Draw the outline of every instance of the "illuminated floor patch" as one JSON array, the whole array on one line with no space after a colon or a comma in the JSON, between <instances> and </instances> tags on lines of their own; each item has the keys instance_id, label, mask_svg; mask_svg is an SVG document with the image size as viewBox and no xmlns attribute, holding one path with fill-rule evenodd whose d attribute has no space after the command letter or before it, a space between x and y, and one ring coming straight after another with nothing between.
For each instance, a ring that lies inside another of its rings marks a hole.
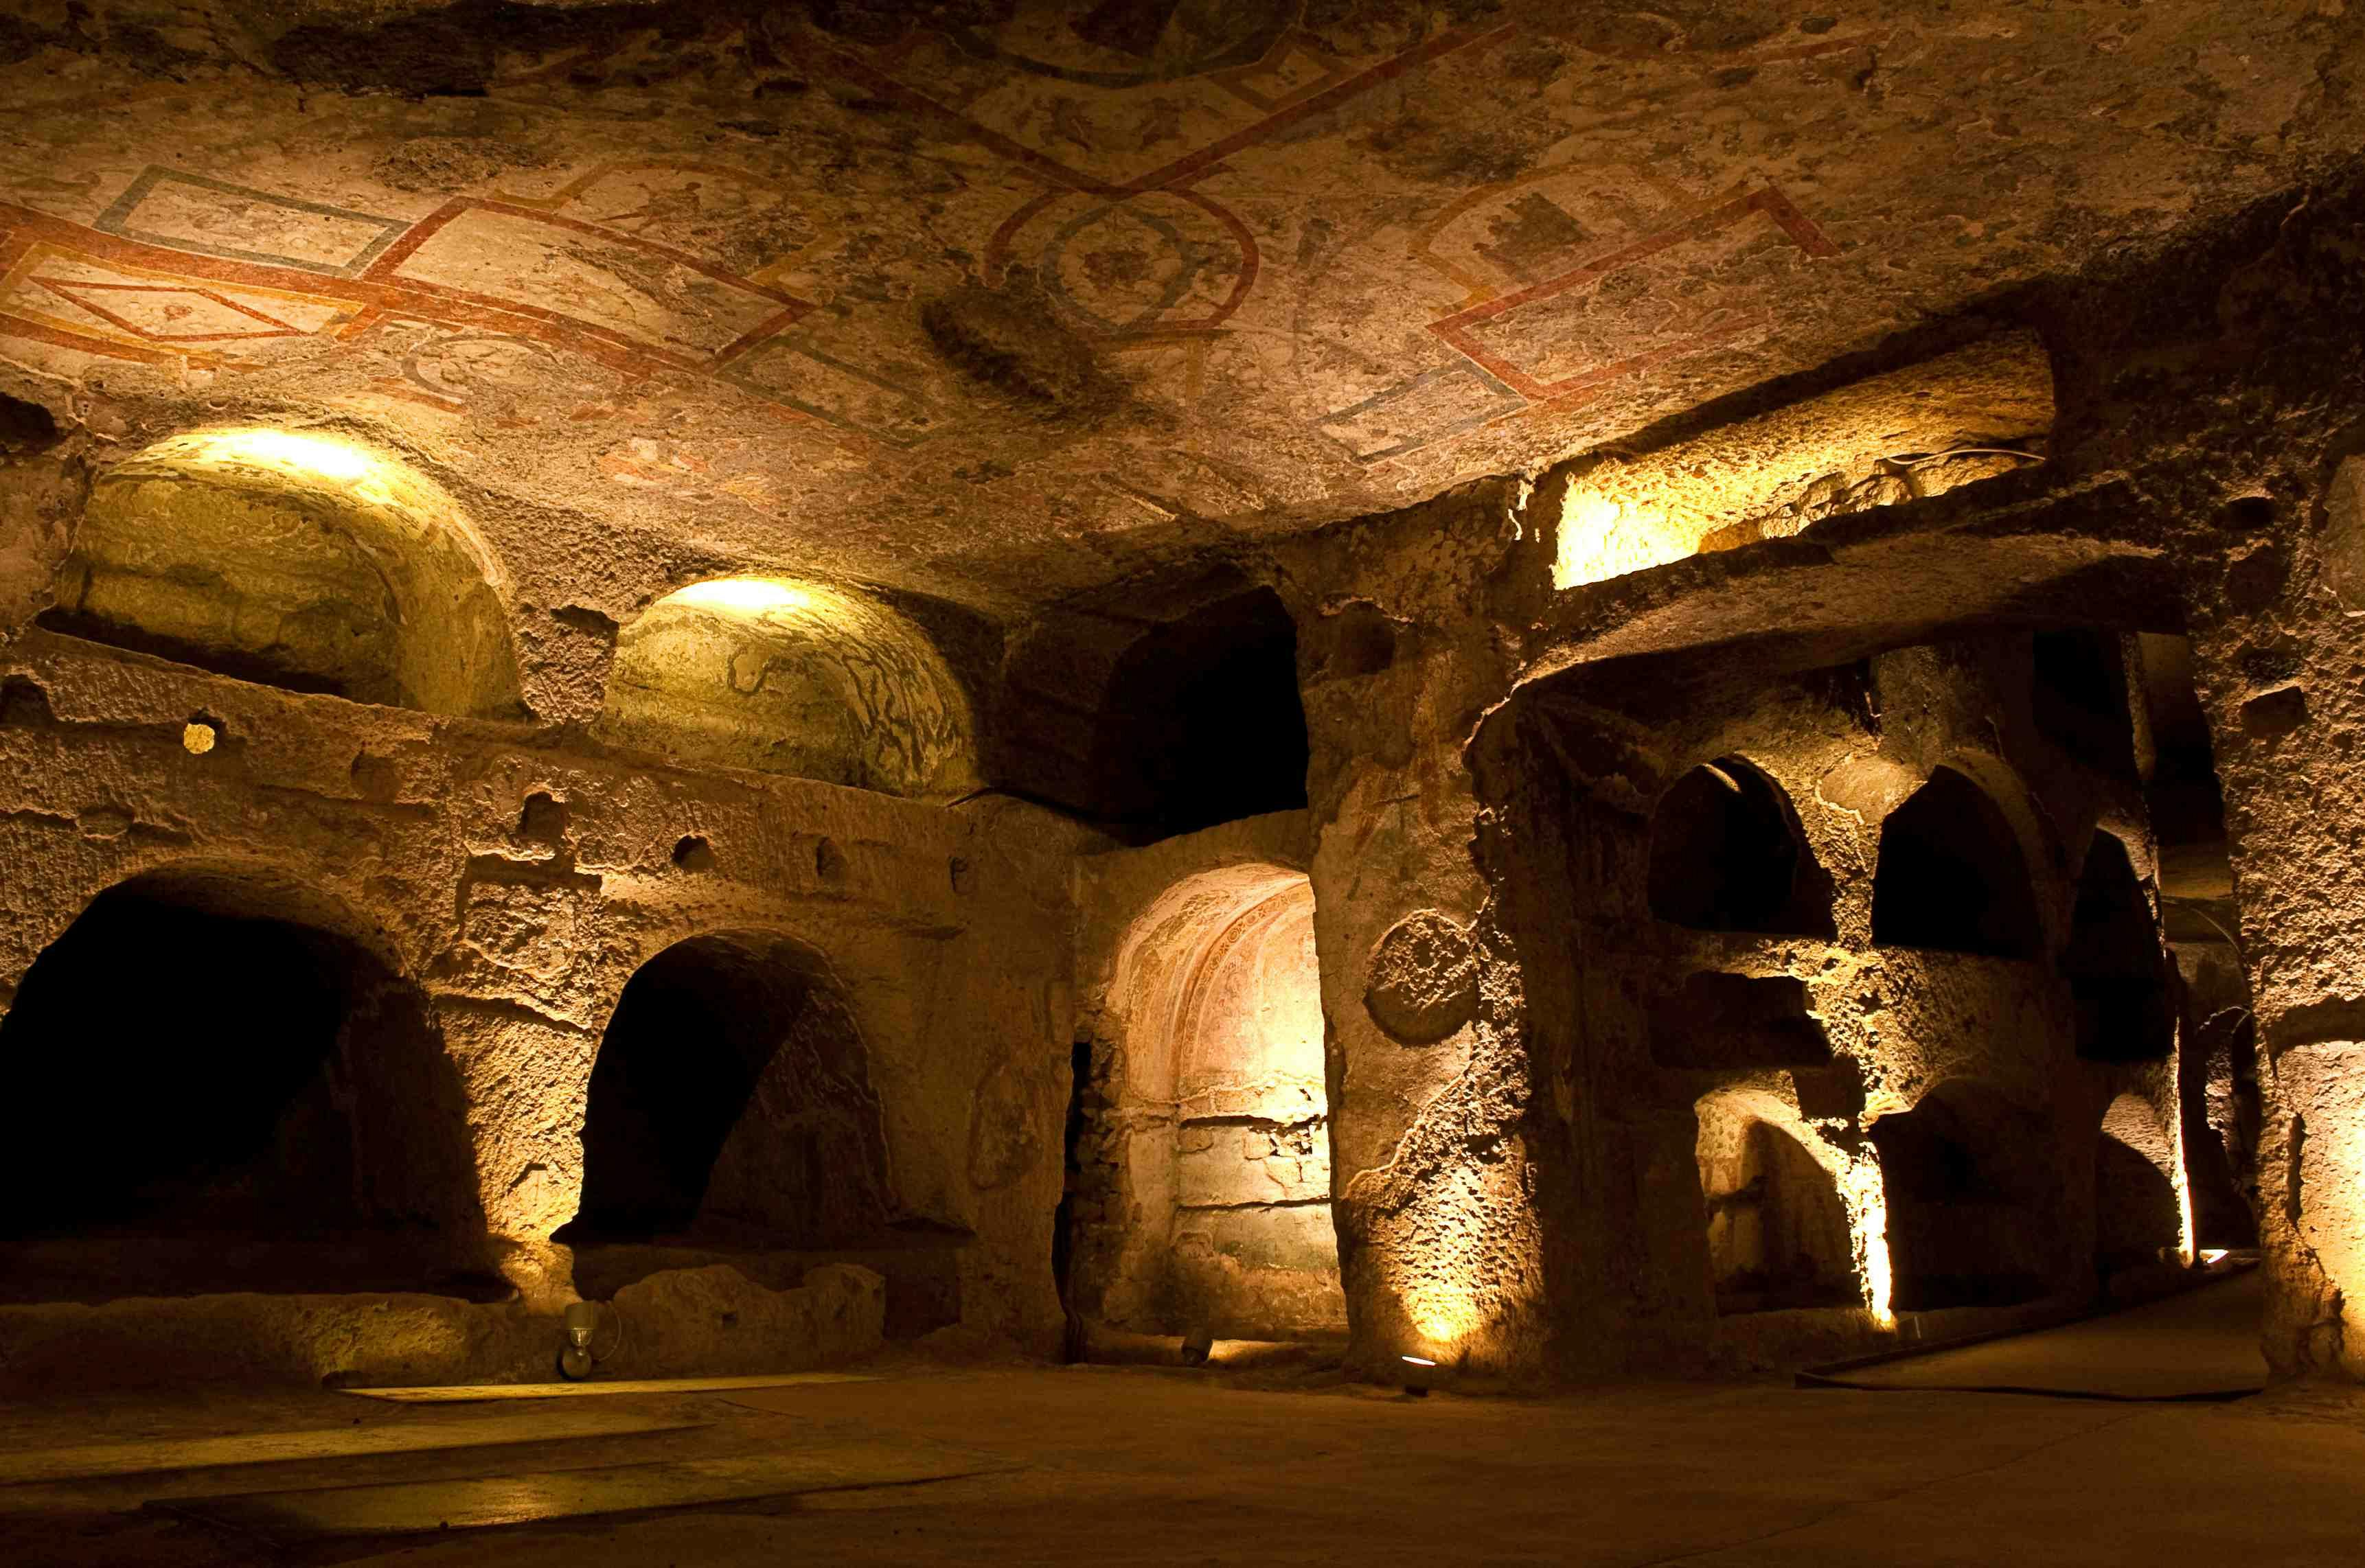
<instances>
[{"instance_id":1,"label":"illuminated floor patch","mask_svg":"<svg viewBox=\"0 0 2365 1568\"><path fill-rule=\"evenodd\" d=\"M226 1436L149 1439L0 1454L0 1484L58 1482L201 1468L423 1451L683 1430L706 1424L620 1412L583 1411L564 1416L511 1416L430 1423L315 1428Z\"/></svg>"},{"instance_id":2,"label":"illuminated floor patch","mask_svg":"<svg viewBox=\"0 0 2365 1568\"><path fill-rule=\"evenodd\" d=\"M397 1536L752 1501L808 1493L902 1485L1013 1470L1019 1466L993 1456L925 1446L857 1442L745 1455L636 1463L460 1480L426 1481L159 1500L146 1506L283 1546L331 1538Z\"/></svg>"},{"instance_id":3,"label":"illuminated floor patch","mask_svg":"<svg viewBox=\"0 0 2365 1568\"><path fill-rule=\"evenodd\" d=\"M1847 1369L1801 1375L1824 1385L1879 1389L2032 1394L2075 1398L2135 1401L2221 1400L2240 1397L2262 1389L2269 1372L2258 1341L2265 1290L2262 1271L2253 1270L2163 1301L2055 1328Z\"/></svg>"},{"instance_id":4,"label":"illuminated floor patch","mask_svg":"<svg viewBox=\"0 0 2365 1568\"><path fill-rule=\"evenodd\" d=\"M826 1384L878 1381L876 1375L817 1372L704 1378L625 1380L600 1382L371 1388L353 1388L341 1391L362 1397L409 1404L462 1403L496 1400L541 1399L616 1394L705 1393L810 1384Z\"/></svg>"}]
</instances>

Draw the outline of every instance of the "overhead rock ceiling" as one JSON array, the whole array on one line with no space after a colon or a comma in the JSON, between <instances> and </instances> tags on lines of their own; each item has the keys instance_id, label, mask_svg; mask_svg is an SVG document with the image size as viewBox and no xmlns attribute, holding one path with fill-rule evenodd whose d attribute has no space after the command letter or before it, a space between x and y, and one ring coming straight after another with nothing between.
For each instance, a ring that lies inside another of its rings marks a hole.
<instances>
[{"instance_id":1,"label":"overhead rock ceiling","mask_svg":"<svg viewBox=\"0 0 2365 1568\"><path fill-rule=\"evenodd\" d=\"M1650 7L1549 0L1146 0L570 6L33 0L0 21L0 383L126 446L207 421L322 424L404 451L460 494L497 550L566 554L595 602L604 561L631 559L604 608L628 614L688 571L771 569L921 590L1004 615L1225 543L1414 501L1474 475L1535 469L1702 402L1873 344L1901 329L2250 202L2359 145L2359 21L2342 0L1657 0Z\"/></svg>"}]
</instances>

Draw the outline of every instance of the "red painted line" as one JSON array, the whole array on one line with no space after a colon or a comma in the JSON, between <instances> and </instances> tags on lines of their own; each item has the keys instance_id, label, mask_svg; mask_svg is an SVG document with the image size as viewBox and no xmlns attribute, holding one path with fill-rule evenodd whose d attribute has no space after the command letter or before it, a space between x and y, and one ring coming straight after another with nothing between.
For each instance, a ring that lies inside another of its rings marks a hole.
<instances>
[{"instance_id":1,"label":"red painted line","mask_svg":"<svg viewBox=\"0 0 2365 1568\"><path fill-rule=\"evenodd\" d=\"M0 311L0 336L14 336L106 357L163 365L181 363L192 356L165 351L143 349L111 340L88 337ZM198 354L200 360L211 357Z\"/></svg>"}]
</instances>

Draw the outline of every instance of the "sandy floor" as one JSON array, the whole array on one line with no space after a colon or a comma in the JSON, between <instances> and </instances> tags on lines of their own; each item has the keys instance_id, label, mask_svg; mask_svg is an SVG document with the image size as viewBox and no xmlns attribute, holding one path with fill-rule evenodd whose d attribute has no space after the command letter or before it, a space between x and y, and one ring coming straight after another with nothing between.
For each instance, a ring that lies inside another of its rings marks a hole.
<instances>
[{"instance_id":1,"label":"sandy floor","mask_svg":"<svg viewBox=\"0 0 2365 1568\"><path fill-rule=\"evenodd\" d=\"M21 1565L151 1563L192 1568L269 1562L535 1565L1013 1562L1080 1563L1817 1564L2173 1564L2191 1561L2357 1565L2365 1551L2365 1403L2330 1393L2283 1393L2224 1406L2107 1405L2003 1395L1718 1385L1623 1386L1548 1400L1426 1398L1336 1385L1261 1388L1202 1373L1111 1369L938 1372L737 1394L618 1396L616 1410L705 1423L693 1428L445 1452L390 1452L0 1487L0 1562ZM1018 1467L1000 1473L658 1514L380 1540L314 1541L275 1557L253 1542L140 1507L150 1498L464 1477L771 1451L852 1452L883 1444L990 1454ZM106 1441L485 1418L487 1407L399 1408L332 1394L183 1392L178 1396L0 1407L0 1452Z\"/></svg>"}]
</instances>

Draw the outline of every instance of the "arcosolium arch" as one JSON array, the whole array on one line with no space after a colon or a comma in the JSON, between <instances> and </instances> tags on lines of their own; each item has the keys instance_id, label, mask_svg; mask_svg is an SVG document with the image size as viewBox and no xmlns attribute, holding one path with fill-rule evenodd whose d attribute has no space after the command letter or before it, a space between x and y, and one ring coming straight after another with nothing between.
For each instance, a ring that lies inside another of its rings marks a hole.
<instances>
[{"instance_id":1,"label":"arcosolium arch","mask_svg":"<svg viewBox=\"0 0 2365 1568\"><path fill-rule=\"evenodd\" d=\"M675 944L648 960L628 981L606 1028L590 1081L583 1134L583 1187L577 1216L560 1235L575 1242L689 1237L745 1245L810 1247L875 1238L891 1211L883 1119L856 1013L818 955L796 942L758 932L709 934Z\"/></svg>"},{"instance_id":2,"label":"arcosolium arch","mask_svg":"<svg viewBox=\"0 0 2365 1568\"><path fill-rule=\"evenodd\" d=\"M400 976L364 927L336 902L282 876L244 867L196 866L144 874L99 894L29 968L0 1031L13 1122L0 1147L0 1237L18 1253L3 1274L15 1293L179 1294L213 1289L430 1288L433 1277L471 1264L482 1227L462 1088L423 992Z\"/></svg>"},{"instance_id":3,"label":"arcosolium arch","mask_svg":"<svg viewBox=\"0 0 2365 1568\"><path fill-rule=\"evenodd\" d=\"M1728 756L1687 770L1662 796L1652 818L1647 890L1653 915L1694 929L1768 934L1826 935L1831 931L1828 881L1817 865L1787 795L1767 775L1742 758Z\"/></svg>"},{"instance_id":4,"label":"arcosolium arch","mask_svg":"<svg viewBox=\"0 0 2365 1568\"><path fill-rule=\"evenodd\" d=\"M261 683L442 713L502 717L519 711L519 687L499 566L449 495L398 458L333 432L241 428L185 432L157 442L99 477L42 624L60 631Z\"/></svg>"},{"instance_id":5,"label":"arcosolium arch","mask_svg":"<svg viewBox=\"0 0 2365 1568\"><path fill-rule=\"evenodd\" d=\"M948 801L973 790L979 782L973 715L962 687L930 640L904 617L866 595L786 577L733 577L692 584L654 603L622 636L597 734L608 742L688 762L785 774L925 800Z\"/></svg>"},{"instance_id":6,"label":"arcosolium arch","mask_svg":"<svg viewBox=\"0 0 2365 1568\"><path fill-rule=\"evenodd\" d=\"M1257 862L1199 873L1167 890L1127 930L1111 980L1111 1015L1123 1021L1096 1063L1085 1136L1088 1198L1076 1214L1081 1311L1122 1328L1172 1333L1197 1328L1226 1337L1293 1338L1343 1330L1344 1313L1331 1214L1328 1097L1312 887L1304 872Z\"/></svg>"},{"instance_id":7,"label":"arcosolium arch","mask_svg":"<svg viewBox=\"0 0 2365 1568\"><path fill-rule=\"evenodd\" d=\"M1874 883L1872 932L1875 944L2025 959L2042 957L2046 940L2027 860L2012 822L1986 790L1955 767L1942 767L1883 822Z\"/></svg>"}]
</instances>

